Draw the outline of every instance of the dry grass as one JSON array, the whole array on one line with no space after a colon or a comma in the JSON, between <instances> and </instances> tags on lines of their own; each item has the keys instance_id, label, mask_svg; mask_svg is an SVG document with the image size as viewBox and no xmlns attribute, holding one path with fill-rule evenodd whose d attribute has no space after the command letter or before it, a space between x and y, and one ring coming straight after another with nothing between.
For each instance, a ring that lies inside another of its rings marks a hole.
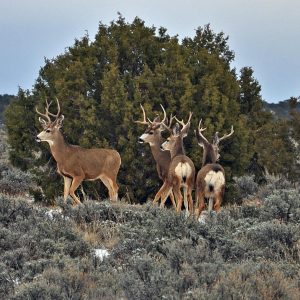
<instances>
[{"instance_id":1,"label":"dry grass","mask_svg":"<svg viewBox=\"0 0 300 300\"><path fill-rule=\"evenodd\" d=\"M90 223L86 223L76 224L75 226L77 233L88 243L94 248L103 247L107 249L111 249L119 242L120 238L120 232L118 224L110 222L94 221Z\"/></svg>"}]
</instances>

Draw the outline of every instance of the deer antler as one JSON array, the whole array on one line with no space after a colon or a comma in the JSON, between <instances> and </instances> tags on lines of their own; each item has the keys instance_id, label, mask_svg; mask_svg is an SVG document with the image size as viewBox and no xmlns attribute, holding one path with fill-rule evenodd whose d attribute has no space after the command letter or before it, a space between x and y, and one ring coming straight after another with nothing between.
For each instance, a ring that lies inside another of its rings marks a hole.
<instances>
[{"instance_id":1,"label":"deer antler","mask_svg":"<svg viewBox=\"0 0 300 300\"><path fill-rule=\"evenodd\" d=\"M56 117L55 118L56 120L59 116L60 112L60 106L58 98L56 97L57 106L58 110L56 114L54 114L50 113L48 109L49 109L50 105L51 105L52 101L50 102L49 106L47 106L47 110L46 110L50 116ZM47 104L48 104L47 100L46 99Z\"/></svg>"},{"instance_id":2,"label":"deer antler","mask_svg":"<svg viewBox=\"0 0 300 300\"><path fill-rule=\"evenodd\" d=\"M167 130L170 132L171 132L171 125L173 120L175 116L170 115L170 118L167 126L166 122L167 121L167 115L165 110L163 106L163 105L160 104L161 107L163 111L164 115L164 117L162 121L157 123L157 125L161 126L161 125Z\"/></svg>"},{"instance_id":3,"label":"deer antler","mask_svg":"<svg viewBox=\"0 0 300 300\"><path fill-rule=\"evenodd\" d=\"M163 120L159 123L164 123L167 119L167 115L165 110L162 104L160 104L161 107L163 111L164 115ZM170 120L171 122L171 119Z\"/></svg>"},{"instance_id":4,"label":"deer antler","mask_svg":"<svg viewBox=\"0 0 300 300\"><path fill-rule=\"evenodd\" d=\"M37 113L43 117L46 118L49 123L51 122L51 120L49 116L49 111L48 111L51 104L51 101L50 104L48 102L46 98L46 109L45 107L46 114L44 114L38 111L37 107L35 108Z\"/></svg>"},{"instance_id":5,"label":"deer antler","mask_svg":"<svg viewBox=\"0 0 300 300\"><path fill-rule=\"evenodd\" d=\"M141 110L142 108L143 116L143 121L139 121L139 120L133 122L144 125L150 125L151 123L151 122L148 118L148 122L147 120L145 111L142 105L143 104L140 104Z\"/></svg>"},{"instance_id":6,"label":"deer antler","mask_svg":"<svg viewBox=\"0 0 300 300\"><path fill-rule=\"evenodd\" d=\"M46 102L45 112L47 113L44 114L38 111L37 107L36 110L36 112L43 117L46 118L49 123L51 123L52 122L50 116L56 117L55 118L55 120L59 117L60 113L60 105L58 99L56 98L58 110L56 114L54 114L50 112L49 111L49 107L51 106L52 102L51 100L50 103L49 103L47 99L45 100Z\"/></svg>"},{"instance_id":7,"label":"deer antler","mask_svg":"<svg viewBox=\"0 0 300 300\"><path fill-rule=\"evenodd\" d=\"M189 112L189 118L187 122L188 123L183 123L185 122L182 120L181 121L177 119L176 115L175 118L174 116L175 120L182 126L183 129L189 122L190 123L191 118L192 114L192 112Z\"/></svg>"},{"instance_id":8,"label":"deer antler","mask_svg":"<svg viewBox=\"0 0 300 300\"><path fill-rule=\"evenodd\" d=\"M206 130L206 128L201 127L202 120L201 118L198 125L198 129L196 132L196 130L194 131L195 133L199 144L209 143L207 139L203 136L202 132Z\"/></svg>"},{"instance_id":9,"label":"deer antler","mask_svg":"<svg viewBox=\"0 0 300 300\"><path fill-rule=\"evenodd\" d=\"M181 121L177 119L176 115L175 117L174 117L177 122L182 126L181 130L181 134L187 134L188 129L189 129L191 118L193 113L191 112L189 112L189 117L187 123L183 123L185 122L182 120Z\"/></svg>"},{"instance_id":10,"label":"deer antler","mask_svg":"<svg viewBox=\"0 0 300 300\"><path fill-rule=\"evenodd\" d=\"M214 144L217 145L221 142L220 141L224 140L231 136L234 132L233 128L233 124L231 127L231 130L229 134L225 134L223 137L219 138L218 135L220 133L216 132L215 134L214 139Z\"/></svg>"}]
</instances>

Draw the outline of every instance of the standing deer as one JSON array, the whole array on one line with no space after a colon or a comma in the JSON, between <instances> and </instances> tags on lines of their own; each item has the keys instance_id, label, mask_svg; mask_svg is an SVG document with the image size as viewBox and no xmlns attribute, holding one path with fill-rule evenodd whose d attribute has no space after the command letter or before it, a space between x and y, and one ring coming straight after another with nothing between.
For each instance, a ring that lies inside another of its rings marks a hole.
<instances>
[{"instance_id":1,"label":"standing deer","mask_svg":"<svg viewBox=\"0 0 300 300\"><path fill-rule=\"evenodd\" d=\"M121 164L121 159L119 154L117 151L109 149L85 149L75 145L70 145L66 143L60 130L64 119L64 115L60 115L60 107L58 99L56 97L57 107L57 113L55 114L49 112L50 103L46 102L45 114L41 113L36 107L36 112L44 118L39 117L39 120L44 130L38 134L37 139L38 142L49 142L51 153L57 163L57 171L64 179L64 200L66 200L69 194L73 199L76 205L80 203L79 199L74 193L83 180L95 180L100 179L108 189L110 199L116 201L118 198L118 186L116 182L117 175ZM50 116L55 118L52 122Z\"/></svg>"},{"instance_id":2,"label":"standing deer","mask_svg":"<svg viewBox=\"0 0 300 300\"><path fill-rule=\"evenodd\" d=\"M224 195L225 189L225 172L222 166L217 163L220 157L219 152L219 142L231 136L234 132L233 127L231 127L231 132L221 138L218 137L218 132L216 132L212 144L203 136L202 132L206 130L206 128L202 128L201 125L202 120L200 120L198 127L198 131L195 131L198 143L203 149L203 155L202 166L197 175L196 182L196 203L195 214L197 221L199 217L201 212L205 207L205 199L209 199L208 211L210 212L214 207L215 212L219 212Z\"/></svg>"},{"instance_id":3,"label":"standing deer","mask_svg":"<svg viewBox=\"0 0 300 300\"><path fill-rule=\"evenodd\" d=\"M170 153L162 150L161 145L164 141L163 136L162 138L161 132L166 129L162 126L162 122L166 122L166 113L162 105L161 107L164 113L164 117L162 121L160 121L160 117L158 116L152 121L148 118L147 120L145 111L142 105L140 105L142 110L143 116L143 121L136 121L134 122L140 124L144 125L148 125L144 133L138 139L139 143L149 143L150 147L153 157L156 163L156 169L159 177L163 182L162 188L157 192L154 198L153 203L154 205L161 197L161 189L165 186L169 167L171 159ZM173 192L170 192L170 199L175 209L177 204L175 204ZM164 199L164 203L162 200L160 206L163 207L167 198Z\"/></svg>"},{"instance_id":4,"label":"standing deer","mask_svg":"<svg viewBox=\"0 0 300 300\"><path fill-rule=\"evenodd\" d=\"M182 203L184 201L186 212L186 216L188 216L193 212L193 208L192 191L194 186L195 174L195 168L193 163L191 159L185 155L183 144L183 140L187 135L190 126L190 122L192 114L190 111L188 122L186 124L182 121L175 118L178 123L175 124L171 130L171 120L168 127L164 122L164 127L168 129L170 133L169 137L160 147L165 151L170 151L171 160L168 172L168 176L165 187L163 187L162 195L162 199L168 196L171 191L173 191L176 200L177 206L177 213L181 213ZM183 198L181 192L181 188L183 188ZM180 130L180 124L182 127Z\"/></svg>"}]
</instances>

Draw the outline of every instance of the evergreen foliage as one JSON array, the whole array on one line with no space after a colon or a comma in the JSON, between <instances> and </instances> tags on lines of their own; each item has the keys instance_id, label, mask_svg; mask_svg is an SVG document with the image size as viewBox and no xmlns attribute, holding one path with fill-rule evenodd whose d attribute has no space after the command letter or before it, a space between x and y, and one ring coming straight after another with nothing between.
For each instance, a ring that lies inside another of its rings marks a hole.
<instances>
[{"instance_id":1,"label":"evergreen foliage","mask_svg":"<svg viewBox=\"0 0 300 300\"><path fill-rule=\"evenodd\" d=\"M15 97L16 96L5 94L4 95L0 95L0 127L4 122L4 113L5 109Z\"/></svg>"},{"instance_id":2,"label":"evergreen foliage","mask_svg":"<svg viewBox=\"0 0 300 300\"><path fill-rule=\"evenodd\" d=\"M147 27L141 19L137 18L130 24L120 15L118 19L107 25L100 23L98 31L92 42L87 34L78 40L62 54L52 59L46 59L45 64L41 69L32 92L20 90L17 99L6 109L7 126L11 148L10 158L13 165L34 173L38 184L42 188L45 199L52 199L63 191L62 179L55 174L55 165L47 145L37 145L34 141L35 135L40 129L37 116L34 111L35 106L42 110L46 99L59 98L65 119L63 131L67 142L85 147L112 147L119 151L122 159L122 164L118 180L120 184L120 194L135 202L143 202L153 197L161 183L157 177L154 163L148 146L137 145L137 139L144 129L132 122L140 118L139 104L142 102L151 119L157 113L161 114L160 103L166 108L168 114L176 114L179 119L186 119L189 111L193 111L191 130L185 142L186 150L198 169L201 164L202 153L196 142L193 131L201 117L207 129L207 137L212 136L217 131L228 132L233 124L235 135L221 147L221 162L225 169L228 183L234 176L239 176L244 173L255 150L260 155L259 145L254 148L255 130L268 123L268 116L263 111L259 85L253 77L252 68L242 68L240 80L230 66L235 54L228 47L228 37L222 33L214 33L209 25L197 28L194 38L185 38L181 43L176 36L168 36L166 28ZM98 197L99 186L89 183L84 183L84 188L92 197ZM43 154L37 160L34 154L41 149ZM105 195L101 189L100 196ZM282 169L276 168L276 172Z\"/></svg>"}]
</instances>

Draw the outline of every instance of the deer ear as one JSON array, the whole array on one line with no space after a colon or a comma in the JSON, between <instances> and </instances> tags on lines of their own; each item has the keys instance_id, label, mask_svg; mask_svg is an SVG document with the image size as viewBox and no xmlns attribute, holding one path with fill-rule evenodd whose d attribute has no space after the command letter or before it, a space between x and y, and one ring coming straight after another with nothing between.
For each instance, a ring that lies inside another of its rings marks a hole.
<instances>
[{"instance_id":1,"label":"deer ear","mask_svg":"<svg viewBox=\"0 0 300 300\"><path fill-rule=\"evenodd\" d=\"M190 126L190 123L187 123L181 131L181 134L183 138L187 136Z\"/></svg>"},{"instance_id":2,"label":"deer ear","mask_svg":"<svg viewBox=\"0 0 300 300\"><path fill-rule=\"evenodd\" d=\"M218 145L219 143L219 138L218 133L217 131L213 137L213 144Z\"/></svg>"},{"instance_id":3,"label":"deer ear","mask_svg":"<svg viewBox=\"0 0 300 300\"><path fill-rule=\"evenodd\" d=\"M47 123L43 118L39 117L39 121L44 129L45 128L47 127Z\"/></svg>"},{"instance_id":4,"label":"deer ear","mask_svg":"<svg viewBox=\"0 0 300 300\"><path fill-rule=\"evenodd\" d=\"M55 127L60 128L63 126L64 115L61 115L56 121Z\"/></svg>"},{"instance_id":5,"label":"deer ear","mask_svg":"<svg viewBox=\"0 0 300 300\"><path fill-rule=\"evenodd\" d=\"M178 123L177 123L173 126L172 130L172 134L178 136L180 133L180 127Z\"/></svg>"}]
</instances>

